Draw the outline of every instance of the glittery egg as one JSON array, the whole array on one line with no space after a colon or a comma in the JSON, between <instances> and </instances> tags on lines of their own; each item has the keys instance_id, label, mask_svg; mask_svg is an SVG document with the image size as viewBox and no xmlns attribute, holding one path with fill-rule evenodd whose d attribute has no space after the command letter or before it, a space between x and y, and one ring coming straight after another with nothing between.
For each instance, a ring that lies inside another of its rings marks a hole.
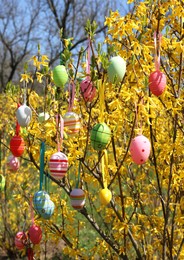
<instances>
[{"instance_id":1,"label":"glittery egg","mask_svg":"<svg viewBox=\"0 0 184 260\"><path fill-rule=\"evenodd\" d=\"M24 152L25 145L24 141L22 137L18 135L15 135L10 141L10 149L12 153L15 157L20 157Z\"/></svg>"},{"instance_id":2,"label":"glittery egg","mask_svg":"<svg viewBox=\"0 0 184 260\"><path fill-rule=\"evenodd\" d=\"M16 117L18 122L21 127L25 127L28 126L29 122L30 123L32 115L32 111L31 110L29 106L28 108L28 106L24 104L25 105L21 105L17 110L16 113Z\"/></svg>"},{"instance_id":3,"label":"glittery egg","mask_svg":"<svg viewBox=\"0 0 184 260\"><path fill-rule=\"evenodd\" d=\"M5 186L6 182L5 178L1 173L0 176L0 191L4 191Z\"/></svg>"},{"instance_id":4,"label":"glittery egg","mask_svg":"<svg viewBox=\"0 0 184 260\"><path fill-rule=\"evenodd\" d=\"M121 82L125 74L126 70L126 63L124 59L119 56L114 56L116 57L112 57L110 61L109 68L108 66L107 72L109 79L112 83L116 83Z\"/></svg>"},{"instance_id":5,"label":"glittery egg","mask_svg":"<svg viewBox=\"0 0 184 260\"><path fill-rule=\"evenodd\" d=\"M106 188L105 188L101 190L99 194L99 196L101 204L105 205L109 204L112 198L112 194L110 190Z\"/></svg>"},{"instance_id":6,"label":"glittery egg","mask_svg":"<svg viewBox=\"0 0 184 260\"><path fill-rule=\"evenodd\" d=\"M9 155L11 156L8 156L7 161L7 166L10 171L14 171L15 172L19 169L20 165L19 159L13 155Z\"/></svg>"},{"instance_id":7,"label":"glittery egg","mask_svg":"<svg viewBox=\"0 0 184 260\"><path fill-rule=\"evenodd\" d=\"M90 80L86 79L84 80L80 83L80 86L81 92L83 96L85 101L88 102L88 101L91 102L94 98L96 95L96 89L93 85L93 84Z\"/></svg>"},{"instance_id":8,"label":"glittery egg","mask_svg":"<svg viewBox=\"0 0 184 260\"><path fill-rule=\"evenodd\" d=\"M34 224L29 228L28 232L29 236L29 237L32 243L35 244L39 244L42 238L42 231L40 227Z\"/></svg>"},{"instance_id":9,"label":"glittery egg","mask_svg":"<svg viewBox=\"0 0 184 260\"><path fill-rule=\"evenodd\" d=\"M33 199L33 204L35 209L40 216L45 219L50 219L54 211L55 206L53 202L51 201L50 197L47 192L43 191L39 191L35 193Z\"/></svg>"},{"instance_id":10,"label":"glittery egg","mask_svg":"<svg viewBox=\"0 0 184 260\"><path fill-rule=\"evenodd\" d=\"M25 245L27 240L27 236L26 236L25 232L20 231L20 232L17 233L15 237L15 242L14 240L16 248L20 250L24 249L25 247Z\"/></svg>"},{"instance_id":11,"label":"glittery egg","mask_svg":"<svg viewBox=\"0 0 184 260\"><path fill-rule=\"evenodd\" d=\"M85 203L85 194L83 190L78 188L76 188L72 190L70 194L71 204L74 209L79 210L83 208Z\"/></svg>"},{"instance_id":12,"label":"glittery egg","mask_svg":"<svg viewBox=\"0 0 184 260\"><path fill-rule=\"evenodd\" d=\"M66 69L64 65L59 65L55 67L53 71L53 76L54 84L59 87L61 87L65 85L68 80L68 75Z\"/></svg>"},{"instance_id":13,"label":"glittery egg","mask_svg":"<svg viewBox=\"0 0 184 260\"><path fill-rule=\"evenodd\" d=\"M139 135L133 139L132 140L130 146L130 152L132 159L135 163L139 165L144 164L147 160L150 154L151 146L150 141L146 137L142 135Z\"/></svg>"},{"instance_id":14,"label":"glittery egg","mask_svg":"<svg viewBox=\"0 0 184 260\"><path fill-rule=\"evenodd\" d=\"M149 77L149 86L150 90L154 95L159 96L163 93L166 87L166 78L165 74L160 71L157 70L157 71L152 72Z\"/></svg>"},{"instance_id":15,"label":"glittery egg","mask_svg":"<svg viewBox=\"0 0 184 260\"><path fill-rule=\"evenodd\" d=\"M91 132L90 138L92 147L96 150L101 150L105 149L111 138L111 131L109 127L104 123L97 123L93 128Z\"/></svg>"},{"instance_id":16,"label":"glittery egg","mask_svg":"<svg viewBox=\"0 0 184 260\"><path fill-rule=\"evenodd\" d=\"M80 122L79 117L76 113L72 112L67 112L63 117L64 122L64 126L66 129L67 134L70 135L74 135L78 133L79 133L80 127Z\"/></svg>"},{"instance_id":17,"label":"glittery egg","mask_svg":"<svg viewBox=\"0 0 184 260\"><path fill-rule=\"evenodd\" d=\"M49 164L49 169L51 174L54 178L58 180L63 178L65 175L68 169L68 160L67 156L64 153L60 152L56 152L58 153L53 154L50 159Z\"/></svg>"}]
</instances>

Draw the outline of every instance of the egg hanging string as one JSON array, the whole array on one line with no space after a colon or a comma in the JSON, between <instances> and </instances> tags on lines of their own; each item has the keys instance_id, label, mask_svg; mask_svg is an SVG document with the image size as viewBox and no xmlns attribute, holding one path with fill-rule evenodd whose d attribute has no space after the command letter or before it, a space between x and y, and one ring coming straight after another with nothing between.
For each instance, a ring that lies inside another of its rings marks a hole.
<instances>
[{"instance_id":1,"label":"egg hanging string","mask_svg":"<svg viewBox=\"0 0 184 260\"><path fill-rule=\"evenodd\" d=\"M64 125L64 121L62 117L60 116L62 115L56 115L56 120L57 136L57 151L60 152L62 144L63 139Z\"/></svg>"},{"instance_id":2,"label":"egg hanging string","mask_svg":"<svg viewBox=\"0 0 184 260\"><path fill-rule=\"evenodd\" d=\"M103 151L104 153L101 159L101 166L102 178L103 184L105 189L107 189L107 182L106 175L108 167L108 158L107 151L106 149Z\"/></svg>"},{"instance_id":3,"label":"egg hanging string","mask_svg":"<svg viewBox=\"0 0 184 260\"><path fill-rule=\"evenodd\" d=\"M73 108L75 96L75 85L73 80L71 80L69 84L68 90L69 92L69 101L68 112L71 112Z\"/></svg>"},{"instance_id":4,"label":"egg hanging string","mask_svg":"<svg viewBox=\"0 0 184 260\"><path fill-rule=\"evenodd\" d=\"M44 170L44 162L45 148L45 142L42 141L40 147L40 185L39 190L41 191L43 186L43 182Z\"/></svg>"},{"instance_id":5,"label":"egg hanging string","mask_svg":"<svg viewBox=\"0 0 184 260\"><path fill-rule=\"evenodd\" d=\"M103 80L99 80L99 94L100 108L100 114L99 119L100 117L100 123L103 123L104 121L104 85L102 81Z\"/></svg>"},{"instance_id":6,"label":"egg hanging string","mask_svg":"<svg viewBox=\"0 0 184 260\"><path fill-rule=\"evenodd\" d=\"M78 179L76 185L77 190L79 187L80 179L81 165L81 161L79 160L78 173Z\"/></svg>"},{"instance_id":7,"label":"egg hanging string","mask_svg":"<svg viewBox=\"0 0 184 260\"><path fill-rule=\"evenodd\" d=\"M160 32L159 31L157 35L157 33L155 30L154 35L154 41L155 55L154 59L156 72L157 71L159 71L160 67L160 54L161 40L162 36ZM157 44L157 38L158 40L158 47Z\"/></svg>"},{"instance_id":8,"label":"egg hanging string","mask_svg":"<svg viewBox=\"0 0 184 260\"><path fill-rule=\"evenodd\" d=\"M18 119L16 122L16 131L15 132L16 136L19 136L20 130L20 126L18 122ZM20 107L20 103L18 103L17 106L18 109Z\"/></svg>"},{"instance_id":9,"label":"egg hanging string","mask_svg":"<svg viewBox=\"0 0 184 260\"><path fill-rule=\"evenodd\" d=\"M24 88L24 95L23 104L25 104L26 106L27 100L27 82L26 81L22 81L24 82L23 90Z\"/></svg>"}]
</instances>

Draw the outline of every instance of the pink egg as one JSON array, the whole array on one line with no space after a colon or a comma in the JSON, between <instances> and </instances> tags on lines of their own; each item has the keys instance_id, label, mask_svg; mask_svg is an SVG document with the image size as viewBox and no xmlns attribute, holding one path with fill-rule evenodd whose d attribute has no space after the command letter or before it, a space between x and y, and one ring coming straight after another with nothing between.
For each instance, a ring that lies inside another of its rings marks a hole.
<instances>
[{"instance_id":1,"label":"pink egg","mask_svg":"<svg viewBox=\"0 0 184 260\"><path fill-rule=\"evenodd\" d=\"M68 160L67 156L64 153L58 152L54 154L53 154L50 159L49 163L49 167L51 175L56 179L58 180L63 178L65 175L68 169Z\"/></svg>"},{"instance_id":2,"label":"pink egg","mask_svg":"<svg viewBox=\"0 0 184 260\"><path fill-rule=\"evenodd\" d=\"M140 165L146 162L150 154L151 146L150 141L145 136L141 135L140 135L132 139L130 146L130 152L132 159L136 164Z\"/></svg>"},{"instance_id":3,"label":"pink egg","mask_svg":"<svg viewBox=\"0 0 184 260\"><path fill-rule=\"evenodd\" d=\"M14 172L18 170L20 166L20 163L18 158L13 155L10 155L7 160L7 165L10 171L14 171Z\"/></svg>"},{"instance_id":4,"label":"pink egg","mask_svg":"<svg viewBox=\"0 0 184 260\"><path fill-rule=\"evenodd\" d=\"M70 194L71 204L73 208L79 210L83 208L85 203L85 194L83 190L78 188L76 188L72 190Z\"/></svg>"},{"instance_id":5,"label":"pink egg","mask_svg":"<svg viewBox=\"0 0 184 260\"><path fill-rule=\"evenodd\" d=\"M87 101L91 102L95 96L96 94L96 89L93 85L91 81L87 79L83 80L80 84L80 88L85 101L87 102Z\"/></svg>"},{"instance_id":6,"label":"pink egg","mask_svg":"<svg viewBox=\"0 0 184 260\"><path fill-rule=\"evenodd\" d=\"M26 233L21 231L17 233L15 237L15 246L18 247L16 248L20 250L24 249L27 238L26 234L24 234Z\"/></svg>"},{"instance_id":7,"label":"pink egg","mask_svg":"<svg viewBox=\"0 0 184 260\"><path fill-rule=\"evenodd\" d=\"M32 243L35 244L39 244L42 238L42 231L40 227L34 224L29 228L28 232L29 236L29 237Z\"/></svg>"},{"instance_id":8,"label":"pink egg","mask_svg":"<svg viewBox=\"0 0 184 260\"><path fill-rule=\"evenodd\" d=\"M157 71L152 72L149 77L149 86L150 90L154 95L159 96L164 92L166 85L166 78L165 74L160 71L157 70Z\"/></svg>"}]
</instances>

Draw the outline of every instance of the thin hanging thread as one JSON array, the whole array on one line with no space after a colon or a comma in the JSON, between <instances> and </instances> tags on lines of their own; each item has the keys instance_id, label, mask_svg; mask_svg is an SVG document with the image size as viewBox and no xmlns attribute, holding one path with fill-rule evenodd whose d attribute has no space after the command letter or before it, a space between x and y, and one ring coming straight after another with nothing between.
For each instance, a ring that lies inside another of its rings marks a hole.
<instances>
[{"instance_id":1,"label":"thin hanging thread","mask_svg":"<svg viewBox=\"0 0 184 260\"><path fill-rule=\"evenodd\" d=\"M40 148L40 186L39 190L42 190L43 184L44 169L44 162L45 148L45 144L46 143L42 142Z\"/></svg>"},{"instance_id":2,"label":"thin hanging thread","mask_svg":"<svg viewBox=\"0 0 184 260\"><path fill-rule=\"evenodd\" d=\"M158 70L160 69L160 54L161 40L162 36L160 32L157 34L156 30L154 33L154 39L155 55L155 59L154 57L155 65L155 69ZM157 36L158 38L158 47L157 44Z\"/></svg>"},{"instance_id":3,"label":"thin hanging thread","mask_svg":"<svg viewBox=\"0 0 184 260\"><path fill-rule=\"evenodd\" d=\"M22 81L24 82L23 90L24 88L24 99L23 104L25 104L26 106L27 100L27 82L26 81Z\"/></svg>"},{"instance_id":4,"label":"thin hanging thread","mask_svg":"<svg viewBox=\"0 0 184 260\"><path fill-rule=\"evenodd\" d=\"M99 94L100 108L100 122L103 123L104 121L104 83L103 85L102 80L100 80L99 83Z\"/></svg>"},{"instance_id":5,"label":"thin hanging thread","mask_svg":"<svg viewBox=\"0 0 184 260\"><path fill-rule=\"evenodd\" d=\"M108 156L107 151L105 148L104 153L101 160L101 165L102 177L103 183L105 190L107 187L107 178L106 180L108 165Z\"/></svg>"},{"instance_id":6,"label":"thin hanging thread","mask_svg":"<svg viewBox=\"0 0 184 260\"><path fill-rule=\"evenodd\" d=\"M71 80L69 86L68 90L69 92L69 105L68 110L69 112L72 111L74 105L75 93L75 85L73 81L74 80Z\"/></svg>"},{"instance_id":7,"label":"thin hanging thread","mask_svg":"<svg viewBox=\"0 0 184 260\"><path fill-rule=\"evenodd\" d=\"M79 187L80 179L81 165L81 161L79 161L78 172L78 177L76 185L76 189L77 188Z\"/></svg>"},{"instance_id":8,"label":"thin hanging thread","mask_svg":"<svg viewBox=\"0 0 184 260\"><path fill-rule=\"evenodd\" d=\"M60 116L62 115L56 115L56 121L57 137L57 151L60 152L62 144L63 139L64 125L64 121L62 117Z\"/></svg>"},{"instance_id":9,"label":"thin hanging thread","mask_svg":"<svg viewBox=\"0 0 184 260\"><path fill-rule=\"evenodd\" d=\"M20 126L17 120L16 123L16 128L15 132L16 136L18 136L20 131ZM20 106L20 103L17 103L17 108L21 107Z\"/></svg>"},{"instance_id":10,"label":"thin hanging thread","mask_svg":"<svg viewBox=\"0 0 184 260\"><path fill-rule=\"evenodd\" d=\"M86 79L90 81L90 38L88 38L88 44L87 51L86 66L86 76L87 74Z\"/></svg>"}]
</instances>

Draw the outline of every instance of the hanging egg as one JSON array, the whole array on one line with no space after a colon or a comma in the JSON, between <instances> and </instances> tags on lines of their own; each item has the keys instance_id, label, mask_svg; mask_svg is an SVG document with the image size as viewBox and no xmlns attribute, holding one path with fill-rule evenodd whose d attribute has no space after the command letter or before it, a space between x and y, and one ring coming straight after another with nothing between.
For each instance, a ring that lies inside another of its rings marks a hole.
<instances>
[{"instance_id":1,"label":"hanging egg","mask_svg":"<svg viewBox=\"0 0 184 260\"><path fill-rule=\"evenodd\" d=\"M32 115L32 111L31 111L30 107L29 107L25 104L21 105L17 110L16 113L16 117L18 122L21 127L25 127L28 126L29 122L30 123Z\"/></svg>"},{"instance_id":2,"label":"hanging egg","mask_svg":"<svg viewBox=\"0 0 184 260\"><path fill-rule=\"evenodd\" d=\"M48 120L50 116L47 112L43 113L45 112L42 112L38 114L38 120L39 122L43 122Z\"/></svg>"},{"instance_id":3,"label":"hanging egg","mask_svg":"<svg viewBox=\"0 0 184 260\"><path fill-rule=\"evenodd\" d=\"M4 176L1 174L0 175L0 191L4 191L6 181Z\"/></svg>"},{"instance_id":4,"label":"hanging egg","mask_svg":"<svg viewBox=\"0 0 184 260\"><path fill-rule=\"evenodd\" d=\"M99 196L101 204L105 205L109 204L112 198L112 194L110 190L106 188L105 188L101 190L99 194Z\"/></svg>"},{"instance_id":5,"label":"hanging egg","mask_svg":"<svg viewBox=\"0 0 184 260\"><path fill-rule=\"evenodd\" d=\"M125 74L126 70L126 63L124 59L119 56L115 56L110 59L110 63L108 68L107 71L108 76L110 81L112 82L110 83L117 83L121 82Z\"/></svg>"},{"instance_id":6,"label":"hanging egg","mask_svg":"<svg viewBox=\"0 0 184 260\"><path fill-rule=\"evenodd\" d=\"M67 128L66 133L67 131L68 135L74 135L78 133L79 133L80 127L80 122L79 117L76 113L72 112L67 112L63 117L64 123L64 127L66 127Z\"/></svg>"},{"instance_id":7,"label":"hanging egg","mask_svg":"<svg viewBox=\"0 0 184 260\"><path fill-rule=\"evenodd\" d=\"M96 95L96 89L93 85L93 84L90 80L87 79L83 80L80 84L80 86L81 92L85 101L88 102L88 101L91 102L94 98Z\"/></svg>"},{"instance_id":8,"label":"hanging egg","mask_svg":"<svg viewBox=\"0 0 184 260\"><path fill-rule=\"evenodd\" d=\"M49 167L51 175L56 179L58 180L63 178L65 175L68 169L68 160L67 156L63 153L62 152L58 152L54 154L53 154L50 159L49 163Z\"/></svg>"},{"instance_id":9,"label":"hanging egg","mask_svg":"<svg viewBox=\"0 0 184 260\"><path fill-rule=\"evenodd\" d=\"M68 75L66 69L64 65L59 65L55 67L53 71L53 76L54 84L59 87L61 87L65 85L68 80Z\"/></svg>"},{"instance_id":10,"label":"hanging egg","mask_svg":"<svg viewBox=\"0 0 184 260\"><path fill-rule=\"evenodd\" d=\"M15 242L14 240L16 248L20 250L24 249L25 246L27 241L27 237L25 233L25 232L20 231L20 232L17 233L15 237Z\"/></svg>"},{"instance_id":11,"label":"hanging egg","mask_svg":"<svg viewBox=\"0 0 184 260\"><path fill-rule=\"evenodd\" d=\"M10 171L14 171L15 172L19 169L20 165L19 159L13 155L9 155L11 156L8 156L7 161L7 165Z\"/></svg>"},{"instance_id":12,"label":"hanging egg","mask_svg":"<svg viewBox=\"0 0 184 260\"><path fill-rule=\"evenodd\" d=\"M97 123L93 128L91 132L90 138L92 147L96 150L101 150L105 149L105 148L109 142L111 138L111 131L109 127L104 123Z\"/></svg>"},{"instance_id":13,"label":"hanging egg","mask_svg":"<svg viewBox=\"0 0 184 260\"><path fill-rule=\"evenodd\" d=\"M40 214L42 218L46 219L50 219L54 211L55 206L53 202L52 202L48 193L44 191L39 191L35 193L33 199L33 203L34 207L38 214Z\"/></svg>"},{"instance_id":14,"label":"hanging egg","mask_svg":"<svg viewBox=\"0 0 184 260\"><path fill-rule=\"evenodd\" d=\"M144 164L147 160L150 154L151 146L150 141L145 136L141 135L140 135L132 139L130 146L130 152L132 159L135 163L139 165Z\"/></svg>"},{"instance_id":15,"label":"hanging egg","mask_svg":"<svg viewBox=\"0 0 184 260\"><path fill-rule=\"evenodd\" d=\"M74 209L79 210L83 208L85 203L85 194L83 190L78 188L76 188L72 190L70 194L71 204Z\"/></svg>"},{"instance_id":16,"label":"hanging egg","mask_svg":"<svg viewBox=\"0 0 184 260\"><path fill-rule=\"evenodd\" d=\"M24 140L21 136L17 135L15 135L10 141L10 149L12 153L15 157L20 157L24 152L25 145Z\"/></svg>"},{"instance_id":17,"label":"hanging egg","mask_svg":"<svg viewBox=\"0 0 184 260\"><path fill-rule=\"evenodd\" d=\"M166 87L166 78L165 74L160 71L157 70L157 71L152 72L149 77L149 86L150 90L154 95L159 96L163 93Z\"/></svg>"},{"instance_id":18,"label":"hanging egg","mask_svg":"<svg viewBox=\"0 0 184 260\"><path fill-rule=\"evenodd\" d=\"M32 243L35 244L39 244L42 238L42 231L40 227L34 224L29 228L28 232L29 236L29 237Z\"/></svg>"}]
</instances>

